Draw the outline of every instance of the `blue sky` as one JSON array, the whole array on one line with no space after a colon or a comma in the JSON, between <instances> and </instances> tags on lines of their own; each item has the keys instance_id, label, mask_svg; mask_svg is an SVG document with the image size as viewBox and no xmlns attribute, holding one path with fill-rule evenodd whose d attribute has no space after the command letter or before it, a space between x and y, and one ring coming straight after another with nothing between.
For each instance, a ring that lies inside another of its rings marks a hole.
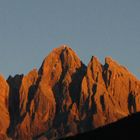
<instances>
[{"instance_id":1,"label":"blue sky","mask_svg":"<svg viewBox=\"0 0 140 140\"><path fill-rule=\"evenodd\" d=\"M104 62L104 56L111 56L123 65L124 65L140 79L140 9L140 0L0 0L0 71L6 78L10 75L14 75L18 73L28 73L31 69L35 67L39 68L44 58L52 49L61 45L62 44L67 44L73 48L86 65L89 61L92 55L96 55L100 59L103 64Z\"/></svg>"}]
</instances>

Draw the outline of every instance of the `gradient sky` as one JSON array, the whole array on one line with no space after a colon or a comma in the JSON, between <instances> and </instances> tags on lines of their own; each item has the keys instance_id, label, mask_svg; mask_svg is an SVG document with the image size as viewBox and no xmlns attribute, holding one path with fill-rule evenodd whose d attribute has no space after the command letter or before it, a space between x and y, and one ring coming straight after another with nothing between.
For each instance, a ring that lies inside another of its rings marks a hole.
<instances>
[{"instance_id":1,"label":"gradient sky","mask_svg":"<svg viewBox=\"0 0 140 140\"><path fill-rule=\"evenodd\" d=\"M86 65L89 61L92 55L97 56L104 64L104 57L109 55L116 59L120 64L124 65L140 79L140 0L0 0L0 71L6 78L10 75L20 74L23 73L25 74L35 67L39 68L44 58L52 49L61 45L62 44L67 44L73 48Z\"/></svg>"}]
</instances>

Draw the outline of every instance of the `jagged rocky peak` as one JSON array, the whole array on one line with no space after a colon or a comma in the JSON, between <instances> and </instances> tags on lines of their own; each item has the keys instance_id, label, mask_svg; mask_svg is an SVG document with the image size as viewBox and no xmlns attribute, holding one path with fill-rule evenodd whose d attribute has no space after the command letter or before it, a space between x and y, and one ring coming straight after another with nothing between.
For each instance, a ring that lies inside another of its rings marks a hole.
<instances>
[{"instance_id":1,"label":"jagged rocky peak","mask_svg":"<svg viewBox=\"0 0 140 140\"><path fill-rule=\"evenodd\" d=\"M105 57L105 65L103 65L107 68L112 68L116 67L117 69L122 67L117 61L113 60L114 59L110 56L106 56L108 57Z\"/></svg>"},{"instance_id":2,"label":"jagged rocky peak","mask_svg":"<svg viewBox=\"0 0 140 140\"><path fill-rule=\"evenodd\" d=\"M133 73L130 73L128 69L125 67L121 65L116 61L111 58L111 56L107 56L105 59L105 63L104 68L107 69L107 68L112 70L119 71L117 72L121 71L127 74L133 75L131 74Z\"/></svg>"},{"instance_id":3,"label":"jagged rocky peak","mask_svg":"<svg viewBox=\"0 0 140 140\"><path fill-rule=\"evenodd\" d=\"M75 127L74 119L78 117L78 110L76 111L77 106L79 101L81 80L84 74L86 68L74 51L66 45L63 45L58 48L54 49L44 60L41 67L38 72L37 70L33 70L24 76L17 75L13 78L9 78L10 92L11 97L10 105L11 123L8 131L13 131L11 135L16 139L19 136L20 139L28 138L28 139L32 137L32 135L35 137L46 131L51 128L58 126L58 130L60 124L65 126L63 129L66 129L66 125L70 127L72 123ZM71 123L67 122L67 123L59 116L63 115L66 119L71 118ZM20 79L17 85L16 82ZM76 114L71 113L75 111ZM13 117L12 114L16 114ZM14 97L11 95L16 95Z\"/></svg>"},{"instance_id":4,"label":"jagged rocky peak","mask_svg":"<svg viewBox=\"0 0 140 140\"><path fill-rule=\"evenodd\" d=\"M102 73L103 69L102 70L102 65L99 60L96 56L92 56L92 57L88 65L87 70L87 76L91 79L95 81L93 82L101 81L102 77Z\"/></svg>"},{"instance_id":5,"label":"jagged rocky peak","mask_svg":"<svg viewBox=\"0 0 140 140\"><path fill-rule=\"evenodd\" d=\"M105 63L109 64L112 63L118 63L114 61L111 56L107 56L106 58L105 56Z\"/></svg>"},{"instance_id":6,"label":"jagged rocky peak","mask_svg":"<svg viewBox=\"0 0 140 140\"><path fill-rule=\"evenodd\" d=\"M90 70L93 70L93 73L98 71L102 72L102 65L98 58L96 56L92 56L91 60L90 61L88 66L90 66L91 64L92 69Z\"/></svg>"},{"instance_id":7,"label":"jagged rocky peak","mask_svg":"<svg viewBox=\"0 0 140 140\"><path fill-rule=\"evenodd\" d=\"M66 45L63 45L59 47L54 49L53 50L44 60L42 65L40 69L40 72L44 73L42 74L46 73L46 74L50 72L50 69L53 70L57 69L57 72L61 72L62 71L60 67L61 67L66 70L68 69L70 70L74 68L75 67L77 68L81 66L81 62L79 58L76 54L71 48Z\"/></svg>"}]
</instances>

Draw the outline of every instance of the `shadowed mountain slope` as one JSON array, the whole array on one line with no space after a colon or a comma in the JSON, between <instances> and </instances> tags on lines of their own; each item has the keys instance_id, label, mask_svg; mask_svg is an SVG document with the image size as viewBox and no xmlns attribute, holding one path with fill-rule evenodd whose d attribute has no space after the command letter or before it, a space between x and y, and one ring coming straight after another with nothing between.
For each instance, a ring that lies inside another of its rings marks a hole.
<instances>
[{"instance_id":1,"label":"shadowed mountain slope","mask_svg":"<svg viewBox=\"0 0 140 140\"><path fill-rule=\"evenodd\" d=\"M87 140L86 139L100 140L109 139L107 140L111 139L109 140L115 139L119 140L123 139L130 140L135 139L139 139L140 122L140 113L135 113L137 114L134 114L118 121L116 122L103 127L98 128L92 131L91 131L81 134L71 137L65 138L62 140L72 140L83 139Z\"/></svg>"}]
</instances>

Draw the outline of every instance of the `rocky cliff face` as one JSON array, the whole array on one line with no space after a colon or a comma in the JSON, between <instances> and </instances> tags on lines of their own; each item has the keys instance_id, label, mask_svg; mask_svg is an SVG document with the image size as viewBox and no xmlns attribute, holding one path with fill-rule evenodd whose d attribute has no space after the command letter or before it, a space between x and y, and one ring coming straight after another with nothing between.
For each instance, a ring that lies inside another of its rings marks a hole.
<instances>
[{"instance_id":1,"label":"rocky cliff face","mask_svg":"<svg viewBox=\"0 0 140 140\"><path fill-rule=\"evenodd\" d=\"M134 113L140 111L140 101L139 103L140 95L140 82L124 67L120 65L109 57L105 58L105 64L103 65L100 63L96 57L92 57L92 58L87 68L87 72L83 79L82 83L81 96L80 100L81 100L80 106L82 119L85 120L90 117L92 124L91 128L92 127L96 128L102 125L110 123L116 121L121 118L127 116L132 113Z\"/></svg>"},{"instance_id":2,"label":"rocky cliff face","mask_svg":"<svg viewBox=\"0 0 140 140\"><path fill-rule=\"evenodd\" d=\"M64 45L52 51L44 60L42 65L39 70L34 69L26 75L17 75L14 77L8 77L7 82L2 78L0 78L0 106L1 110L0 119L0 135L16 140L45 139L58 139L58 138L72 135L92 129L111 123L129 115L130 114L140 111L140 81L133 76L126 68L120 65L109 57L105 58L105 63L103 66L96 57L92 57L87 67L84 65L74 51L70 48Z\"/></svg>"},{"instance_id":3,"label":"rocky cliff face","mask_svg":"<svg viewBox=\"0 0 140 140\"><path fill-rule=\"evenodd\" d=\"M8 96L9 91L9 87L7 83L1 75L0 76L0 139L5 139L7 138L6 133L7 130L9 126L10 120L8 109L8 100L9 96L8 98L9 94Z\"/></svg>"}]
</instances>

